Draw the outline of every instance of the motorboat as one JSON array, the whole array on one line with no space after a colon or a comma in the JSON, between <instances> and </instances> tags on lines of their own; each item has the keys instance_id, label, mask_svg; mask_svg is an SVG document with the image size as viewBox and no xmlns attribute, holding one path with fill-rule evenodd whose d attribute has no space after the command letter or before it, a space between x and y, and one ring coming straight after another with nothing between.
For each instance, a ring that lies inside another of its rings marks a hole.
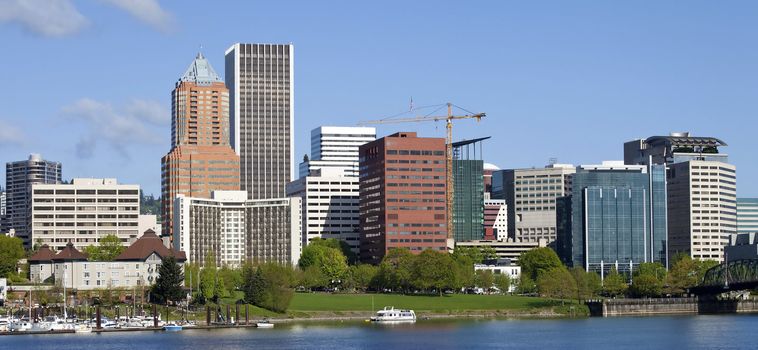
<instances>
[{"instance_id":1,"label":"motorboat","mask_svg":"<svg viewBox=\"0 0 758 350\"><path fill-rule=\"evenodd\" d=\"M168 331L180 331L184 328L182 326L175 323L170 323L163 326L163 330Z\"/></svg>"},{"instance_id":2,"label":"motorboat","mask_svg":"<svg viewBox=\"0 0 758 350\"><path fill-rule=\"evenodd\" d=\"M257 328L274 328L274 324L268 321L260 321L262 322L257 322L256 325Z\"/></svg>"},{"instance_id":3,"label":"motorboat","mask_svg":"<svg viewBox=\"0 0 758 350\"><path fill-rule=\"evenodd\" d=\"M92 327L86 324L79 324L75 326L74 331L77 334L83 334L92 333Z\"/></svg>"},{"instance_id":4,"label":"motorboat","mask_svg":"<svg viewBox=\"0 0 758 350\"><path fill-rule=\"evenodd\" d=\"M393 307L385 307L384 309L377 311L376 316L371 317L371 322L388 323L411 323L416 321L416 313L412 310L400 309L396 309Z\"/></svg>"},{"instance_id":5,"label":"motorboat","mask_svg":"<svg viewBox=\"0 0 758 350\"><path fill-rule=\"evenodd\" d=\"M15 319L17 320L12 320L8 325L8 330L12 332L29 331L32 327L32 323L27 320L29 319Z\"/></svg>"}]
</instances>

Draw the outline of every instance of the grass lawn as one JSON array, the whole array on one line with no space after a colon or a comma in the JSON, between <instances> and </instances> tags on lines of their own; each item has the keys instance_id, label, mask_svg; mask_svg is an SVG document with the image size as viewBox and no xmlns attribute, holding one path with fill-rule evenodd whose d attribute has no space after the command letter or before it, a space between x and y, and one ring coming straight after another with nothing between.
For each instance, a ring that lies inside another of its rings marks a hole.
<instances>
[{"instance_id":1,"label":"grass lawn","mask_svg":"<svg viewBox=\"0 0 758 350\"><path fill-rule=\"evenodd\" d=\"M383 294L337 294L315 293L295 293L289 308L290 311L301 312L328 311L375 311L386 306L393 306L397 308L406 308L421 311L440 313L445 312L483 310L526 310L560 305L560 302L543 298L499 295L462 295L426 296Z\"/></svg>"}]
</instances>

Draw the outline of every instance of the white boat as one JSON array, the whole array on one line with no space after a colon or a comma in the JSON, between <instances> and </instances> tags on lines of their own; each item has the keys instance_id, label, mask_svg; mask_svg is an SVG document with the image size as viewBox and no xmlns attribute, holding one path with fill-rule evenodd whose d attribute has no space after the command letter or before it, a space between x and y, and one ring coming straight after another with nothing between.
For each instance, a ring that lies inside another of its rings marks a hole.
<instances>
[{"instance_id":1,"label":"white boat","mask_svg":"<svg viewBox=\"0 0 758 350\"><path fill-rule=\"evenodd\" d=\"M85 324L79 324L74 328L74 332L77 334L83 334L92 333L92 327L89 326Z\"/></svg>"},{"instance_id":2,"label":"white boat","mask_svg":"<svg viewBox=\"0 0 758 350\"><path fill-rule=\"evenodd\" d=\"M170 323L163 326L163 330L168 331L181 331L183 327L174 323Z\"/></svg>"},{"instance_id":3,"label":"white boat","mask_svg":"<svg viewBox=\"0 0 758 350\"><path fill-rule=\"evenodd\" d=\"M274 328L274 324L267 321L262 321L264 322L260 322L256 323L256 327L259 328Z\"/></svg>"},{"instance_id":4,"label":"white boat","mask_svg":"<svg viewBox=\"0 0 758 350\"><path fill-rule=\"evenodd\" d=\"M385 307L384 309L377 311L376 316L370 318L371 322L390 323L404 323L406 322L411 323L416 321L416 316L414 310L396 309L393 307Z\"/></svg>"},{"instance_id":5,"label":"white boat","mask_svg":"<svg viewBox=\"0 0 758 350\"><path fill-rule=\"evenodd\" d=\"M26 320L15 320L10 322L8 326L8 330L12 332L27 331L31 330L32 326L32 323Z\"/></svg>"}]
</instances>

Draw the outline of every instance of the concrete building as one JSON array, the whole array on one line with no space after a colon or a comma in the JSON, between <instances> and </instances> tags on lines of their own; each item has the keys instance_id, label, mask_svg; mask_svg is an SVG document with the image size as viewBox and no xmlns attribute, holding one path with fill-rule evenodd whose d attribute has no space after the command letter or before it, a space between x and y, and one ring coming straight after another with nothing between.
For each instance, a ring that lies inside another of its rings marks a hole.
<instances>
[{"instance_id":1,"label":"concrete building","mask_svg":"<svg viewBox=\"0 0 758 350\"><path fill-rule=\"evenodd\" d=\"M32 230L31 239L34 243L45 244L55 251L60 251L70 242L78 249L97 244L102 237L112 234L120 238L123 245L139 237L139 212L140 204L139 185L118 184L116 179L93 179L75 178L71 184L33 184L31 191L31 226Z\"/></svg>"},{"instance_id":2,"label":"concrete building","mask_svg":"<svg viewBox=\"0 0 758 350\"><path fill-rule=\"evenodd\" d=\"M359 254L359 177L358 179L359 147L368 142L375 140L376 130L371 127L345 127L323 126L311 130L311 155L309 159L300 164L300 178L287 185L287 195L291 197L301 197L303 205L303 246L315 238L332 238L341 240L349 244L354 253Z\"/></svg>"},{"instance_id":3,"label":"concrete building","mask_svg":"<svg viewBox=\"0 0 758 350\"><path fill-rule=\"evenodd\" d=\"M758 232L758 198L737 198L737 227L738 233L743 233Z\"/></svg>"},{"instance_id":4,"label":"concrete building","mask_svg":"<svg viewBox=\"0 0 758 350\"><path fill-rule=\"evenodd\" d=\"M29 205L32 184L52 184L61 183L61 163L57 162L44 160L39 154L31 154L28 159L24 161L10 162L6 164L6 231L15 231L15 236L21 238L24 242L24 248L31 249L33 244L31 237L31 209Z\"/></svg>"},{"instance_id":5,"label":"concrete building","mask_svg":"<svg viewBox=\"0 0 758 350\"><path fill-rule=\"evenodd\" d=\"M6 193L4 189L0 186L0 235L8 233L7 232L7 228L5 227L7 218L6 217Z\"/></svg>"},{"instance_id":6,"label":"concrete building","mask_svg":"<svg viewBox=\"0 0 758 350\"><path fill-rule=\"evenodd\" d=\"M508 290L503 292L511 293L515 292L517 283L513 282L520 280L521 271L521 267L512 263L510 260L504 259L498 259L497 263L491 264L474 264L474 271L490 271L494 276L501 275L505 275L509 277L512 282L510 285Z\"/></svg>"},{"instance_id":7,"label":"concrete building","mask_svg":"<svg viewBox=\"0 0 758 350\"><path fill-rule=\"evenodd\" d=\"M723 262L723 248L729 241L729 237L737 231L736 167L728 163L728 155L720 152L719 147L726 146L723 141L710 137L695 137L685 132L630 141L624 144L625 163L630 164L663 164L667 166L669 257L679 253L686 253L696 259L711 259Z\"/></svg>"},{"instance_id":8,"label":"concrete building","mask_svg":"<svg viewBox=\"0 0 758 350\"><path fill-rule=\"evenodd\" d=\"M509 259L513 264L518 264L518 260L521 254L522 253L536 248L547 247L547 242L544 238L537 241L519 241L505 240L501 241L485 240L460 242L456 242L456 247L469 247L481 249L486 248L492 248L496 253L499 259Z\"/></svg>"},{"instance_id":9,"label":"concrete building","mask_svg":"<svg viewBox=\"0 0 758 350\"><path fill-rule=\"evenodd\" d=\"M107 289L121 288L126 289L141 287L149 288L159 276L159 268L164 258L171 256L175 257L179 265L183 266L185 262L185 252L177 252L165 247L159 237L152 231L147 231L137 240L112 261L91 261L72 244L68 244L56 254L44 244L38 252L29 258L30 280L34 283L51 283L71 289L80 290Z\"/></svg>"},{"instance_id":10,"label":"concrete building","mask_svg":"<svg viewBox=\"0 0 758 350\"><path fill-rule=\"evenodd\" d=\"M480 240L484 238L484 184L482 152L481 150L483 141L490 138L489 137L457 142L453 143L453 177L454 181L453 212L453 232L455 241Z\"/></svg>"},{"instance_id":11,"label":"concrete building","mask_svg":"<svg viewBox=\"0 0 758 350\"><path fill-rule=\"evenodd\" d=\"M556 251L566 265L583 267L586 271L609 272L612 265L618 265L620 271L629 271L644 262L659 262L667 267L667 226L665 166L659 165L626 165L619 161L611 161L596 165L583 165L578 167L573 177L573 191L571 196L560 198L557 202L557 230Z\"/></svg>"},{"instance_id":12,"label":"concrete building","mask_svg":"<svg viewBox=\"0 0 758 350\"><path fill-rule=\"evenodd\" d=\"M249 200L245 191L214 191L210 199L176 196L175 217L174 249L187 252L187 262L203 264L207 255L212 252L218 266L224 265L237 266L246 261L258 263L271 262L297 265L302 248L301 228L302 216L302 206L300 198L265 199Z\"/></svg>"},{"instance_id":13,"label":"concrete building","mask_svg":"<svg viewBox=\"0 0 758 350\"><path fill-rule=\"evenodd\" d=\"M286 196L285 186L294 179L294 48L292 44L277 45L273 44L249 44L235 43L225 52L225 77L231 100L230 125L231 144L240 159L240 172L241 190L247 191L249 199L260 199L281 198Z\"/></svg>"},{"instance_id":14,"label":"concrete building","mask_svg":"<svg viewBox=\"0 0 758 350\"><path fill-rule=\"evenodd\" d=\"M309 176L311 171L326 168L336 168L344 170L345 176L358 177L359 147L364 144L376 140L376 130L372 127L354 127L322 126L311 130L311 153L307 161L304 160L299 167L299 177Z\"/></svg>"},{"instance_id":15,"label":"concrete building","mask_svg":"<svg viewBox=\"0 0 758 350\"><path fill-rule=\"evenodd\" d=\"M556 199L571 194L571 176L576 169L573 165L563 164L552 164L542 168L520 169L510 169L493 172L492 180L492 199L505 199L508 212L508 237L516 240L527 241L537 241L544 238L549 244L556 240Z\"/></svg>"},{"instance_id":16,"label":"concrete building","mask_svg":"<svg viewBox=\"0 0 758 350\"><path fill-rule=\"evenodd\" d=\"M239 190L239 158L231 148L229 142L229 92L221 78L202 54L198 54L181 78L177 82L172 93L172 106L171 151L162 158L162 186L161 203L163 235L171 237L173 230L173 208L174 198L179 194L200 198L209 198L213 190Z\"/></svg>"},{"instance_id":17,"label":"concrete building","mask_svg":"<svg viewBox=\"0 0 758 350\"><path fill-rule=\"evenodd\" d=\"M303 241L301 245L305 246L315 238L336 239L346 242L354 253L359 254L360 248L359 182L358 177L346 175L344 169L326 167L319 169L312 169L309 176L303 177L288 184L287 193L289 197L299 197L303 204L303 219L302 223Z\"/></svg>"},{"instance_id":18,"label":"concrete building","mask_svg":"<svg viewBox=\"0 0 758 350\"><path fill-rule=\"evenodd\" d=\"M728 261L745 260L753 260L758 259L758 232L751 232L747 233L731 234L729 244L725 247L725 251Z\"/></svg>"},{"instance_id":19,"label":"concrete building","mask_svg":"<svg viewBox=\"0 0 758 350\"><path fill-rule=\"evenodd\" d=\"M495 240L502 241L507 240L508 217L507 216L507 205L504 200L489 199L484 201L484 240Z\"/></svg>"},{"instance_id":20,"label":"concrete building","mask_svg":"<svg viewBox=\"0 0 758 350\"><path fill-rule=\"evenodd\" d=\"M446 147L444 138L419 138L415 132L399 132L360 146L360 176L359 191L361 239L360 246L360 257L363 262L376 264L380 262L388 250L394 248L403 248L415 253L428 249L447 251L448 234L446 216Z\"/></svg>"}]
</instances>

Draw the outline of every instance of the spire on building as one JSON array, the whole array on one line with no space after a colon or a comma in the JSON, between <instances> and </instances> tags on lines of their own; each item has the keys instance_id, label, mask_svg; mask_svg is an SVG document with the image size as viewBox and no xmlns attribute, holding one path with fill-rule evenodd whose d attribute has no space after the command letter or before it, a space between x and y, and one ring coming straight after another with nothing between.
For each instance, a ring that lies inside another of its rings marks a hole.
<instances>
[{"instance_id":1,"label":"spire on building","mask_svg":"<svg viewBox=\"0 0 758 350\"><path fill-rule=\"evenodd\" d=\"M180 82L193 82L199 85L209 85L216 82L224 82L200 51L193 61L180 79Z\"/></svg>"}]
</instances>

